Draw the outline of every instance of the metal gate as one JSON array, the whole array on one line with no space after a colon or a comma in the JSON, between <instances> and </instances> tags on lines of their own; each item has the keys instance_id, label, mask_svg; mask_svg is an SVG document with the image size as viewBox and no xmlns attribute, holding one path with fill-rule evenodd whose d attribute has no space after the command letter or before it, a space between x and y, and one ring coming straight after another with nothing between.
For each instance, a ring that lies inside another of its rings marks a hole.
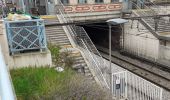
<instances>
[{"instance_id":1,"label":"metal gate","mask_svg":"<svg viewBox=\"0 0 170 100\"><path fill-rule=\"evenodd\" d=\"M113 87L112 88L113 96L117 98L118 100L121 99L127 98L127 74L126 76L127 72L125 71L121 71L123 72L114 73L112 76Z\"/></svg>"},{"instance_id":2,"label":"metal gate","mask_svg":"<svg viewBox=\"0 0 170 100\"><path fill-rule=\"evenodd\" d=\"M116 97L117 100L121 99L136 100L162 100L162 93L163 89L152 83L132 73L128 71L124 71L116 73L115 72L112 76L113 88L112 87L113 96Z\"/></svg>"}]
</instances>

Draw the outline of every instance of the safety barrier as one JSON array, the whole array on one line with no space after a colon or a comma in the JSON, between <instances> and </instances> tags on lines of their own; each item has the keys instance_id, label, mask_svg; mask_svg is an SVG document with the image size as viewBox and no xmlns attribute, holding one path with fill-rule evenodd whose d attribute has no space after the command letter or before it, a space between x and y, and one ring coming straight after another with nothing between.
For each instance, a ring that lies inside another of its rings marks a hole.
<instances>
[{"instance_id":1,"label":"safety barrier","mask_svg":"<svg viewBox=\"0 0 170 100\"><path fill-rule=\"evenodd\" d=\"M45 33L44 20L40 19L35 19L37 20L30 20L14 21L5 21L6 28L8 39L8 41L10 53L15 54L13 53L19 52L33 50L42 50L47 48L46 38Z\"/></svg>"},{"instance_id":2,"label":"safety barrier","mask_svg":"<svg viewBox=\"0 0 170 100\"><path fill-rule=\"evenodd\" d=\"M115 72L112 76L113 82L113 94L118 100L121 99L125 99L125 98L129 100L162 100L162 97L163 89L152 83L132 73L128 71L124 71L116 73Z\"/></svg>"}]
</instances>

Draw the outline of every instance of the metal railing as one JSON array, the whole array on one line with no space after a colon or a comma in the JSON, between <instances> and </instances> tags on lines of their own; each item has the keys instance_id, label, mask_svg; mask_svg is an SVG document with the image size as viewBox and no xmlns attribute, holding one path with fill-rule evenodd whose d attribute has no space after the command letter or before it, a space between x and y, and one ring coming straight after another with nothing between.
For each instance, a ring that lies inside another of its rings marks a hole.
<instances>
[{"instance_id":1,"label":"metal railing","mask_svg":"<svg viewBox=\"0 0 170 100\"><path fill-rule=\"evenodd\" d=\"M132 3L136 8L133 12L136 14L134 15L141 16L154 16L158 14L154 11L154 10L149 8L148 6L144 5L144 8L146 9L141 9L139 6L132 2ZM148 25L146 26L149 26L148 30L149 30L153 33L154 33L155 36L156 34L156 37L160 34L156 33L158 26L155 25L155 21L156 21L154 18L150 17L145 17L147 18L143 18L139 21L146 22L144 23ZM150 22L152 23L149 23Z\"/></svg>"},{"instance_id":2,"label":"metal railing","mask_svg":"<svg viewBox=\"0 0 170 100\"><path fill-rule=\"evenodd\" d=\"M73 25L67 25L66 27L72 38L77 45L83 52L88 60L88 61L90 65L89 67L92 69L95 75L95 76L103 87L108 88L109 88L108 82L106 80L102 71L102 70L107 67L106 66L104 61L102 57L91 40L84 29L82 27ZM68 23L73 22L69 15L64 11L64 6L61 2L62 1L58 0L59 2L58 2L60 6L57 6L58 11L59 15L58 15L60 18L64 23Z\"/></svg>"},{"instance_id":3,"label":"metal railing","mask_svg":"<svg viewBox=\"0 0 170 100\"><path fill-rule=\"evenodd\" d=\"M142 16L140 17L147 16L154 16L152 17L148 17L142 18L139 20L141 23L142 24L156 37L159 39L164 40L170 41L170 39L169 35L165 34L169 32L170 32L170 24L169 20L168 22L166 18L162 17L160 17L158 12L156 10L152 9L149 7L145 5L145 8L147 9L142 9L136 5L134 4L132 5L136 6L137 9L132 11L134 12L133 13L137 16Z\"/></svg>"},{"instance_id":4,"label":"metal railing","mask_svg":"<svg viewBox=\"0 0 170 100\"><path fill-rule=\"evenodd\" d=\"M150 5L146 7L148 7L156 12L156 13L161 14L161 8L156 5L153 1L150 1L149 4Z\"/></svg>"},{"instance_id":5,"label":"metal railing","mask_svg":"<svg viewBox=\"0 0 170 100\"><path fill-rule=\"evenodd\" d=\"M38 20L30 20L14 21L5 21L6 28L8 39L8 40L9 45L10 53L14 54L12 53L18 52L32 50L39 50L46 49L47 47L45 32L44 21L40 19L36 19Z\"/></svg>"},{"instance_id":6,"label":"metal railing","mask_svg":"<svg viewBox=\"0 0 170 100\"><path fill-rule=\"evenodd\" d=\"M112 79L113 77L113 93L116 98L117 100L118 98L118 100L127 98L129 100L162 100L163 89L160 87L140 77L128 71L121 71L123 72L114 73Z\"/></svg>"},{"instance_id":7,"label":"metal railing","mask_svg":"<svg viewBox=\"0 0 170 100\"><path fill-rule=\"evenodd\" d=\"M13 87L10 75L7 67L4 60L3 55L1 51L1 46L0 48L0 100L15 100L16 98L13 88Z\"/></svg>"}]
</instances>

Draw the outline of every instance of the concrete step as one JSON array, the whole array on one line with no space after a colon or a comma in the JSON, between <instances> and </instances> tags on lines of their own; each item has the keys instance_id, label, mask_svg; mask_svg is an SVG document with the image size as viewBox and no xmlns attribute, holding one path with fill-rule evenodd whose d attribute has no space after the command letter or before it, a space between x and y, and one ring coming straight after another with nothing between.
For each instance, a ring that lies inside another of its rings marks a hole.
<instances>
[{"instance_id":1,"label":"concrete step","mask_svg":"<svg viewBox=\"0 0 170 100\"><path fill-rule=\"evenodd\" d=\"M71 44L69 45L63 45L62 48L73 48Z\"/></svg>"},{"instance_id":2,"label":"concrete step","mask_svg":"<svg viewBox=\"0 0 170 100\"><path fill-rule=\"evenodd\" d=\"M66 44L70 44L70 42L69 41L57 40L49 39L51 40L46 40L50 42L50 41L54 43L63 44L61 43Z\"/></svg>"},{"instance_id":3,"label":"concrete step","mask_svg":"<svg viewBox=\"0 0 170 100\"><path fill-rule=\"evenodd\" d=\"M62 40L63 39L64 40L68 40L68 37L63 35L64 36L59 36L61 35L57 36L59 37L47 36L47 39L55 39L53 40L57 39Z\"/></svg>"},{"instance_id":4,"label":"concrete step","mask_svg":"<svg viewBox=\"0 0 170 100\"><path fill-rule=\"evenodd\" d=\"M68 41L56 40L50 40L52 41L56 44L61 44L65 45L66 44L70 44L70 42ZM49 42L50 42L50 41L49 40Z\"/></svg>"},{"instance_id":5,"label":"concrete step","mask_svg":"<svg viewBox=\"0 0 170 100\"><path fill-rule=\"evenodd\" d=\"M85 63L84 59L80 60L75 60L75 64L77 64L81 63L81 64Z\"/></svg>"},{"instance_id":6,"label":"concrete step","mask_svg":"<svg viewBox=\"0 0 170 100\"><path fill-rule=\"evenodd\" d=\"M68 40L68 37L66 36L56 36L58 37L47 36L47 39L51 39L58 40Z\"/></svg>"},{"instance_id":7,"label":"concrete step","mask_svg":"<svg viewBox=\"0 0 170 100\"><path fill-rule=\"evenodd\" d=\"M54 33L50 32L52 33L46 33L46 35L55 37L60 36L68 36L66 34L62 33L52 32Z\"/></svg>"},{"instance_id":8,"label":"concrete step","mask_svg":"<svg viewBox=\"0 0 170 100\"><path fill-rule=\"evenodd\" d=\"M82 67L86 66L88 65L85 63L77 63L79 64L74 64L73 67L75 69L84 68Z\"/></svg>"},{"instance_id":9,"label":"concrete step","mask_svg":"<svg viewBox=\"0 0 170 100\"><path fill-rule=\"evenodd\" d=\"M55 41L48 41L49 43L53 43L52 44L61 46L66 45L70 45L70 43L63 43L65 42L61 43L63 42L59 43Z\"/></svg>"},{"instance_id":10,"label":"concrete step","mask_svg":"<svg viewBox=\"0 0 170 100\"><path fill-rule=\"evenodd\" d=\"M156 30L161 31L168 31L169 33L170 29L162 29L164 28L160 29L160 28Z\"/></svg>"},{"instance_id":11,"label":"concrete step","mask_svg":"<svg viewBox=\"0 0 170 100\"><path fill-rule=\"evenodd\" d=\"M67 40L57 39L52 39L48 38L49 41L53 41L59 43L70 43L69 40L65 39Z\"/></svg>"},{"instance_id":12,"label":"concrete step","mask_svg":"<svg viewBox=\"0 0 170 100\"><path fill-rule=\"evenodd\" d=\"M63 27L59 26L53 26L49 27L51 26L46 26L47 31L49 29L58 30L62 29L63 31Z\"/></svg>"},{"instance_id":13,"label":"concrete step","mask_svg":"<svg viewBox=\"0 0 170 100\"><path fill-rule=\"evenodd\" d=\"M46 32L49 33L54 33L52 32L59 33L63 33L65 31L61 29L60 30L58 29L49 29L47 30L46 28Z\"/></svg>"},{"instance_id":14,"label":"concrete step","mask_svg":"<svg viewBox=\"0 0 170 100\"><path fill-rule=\"evenodd\" d=\"M74 59L76 60L84 60L84 58L80 56L79 56Z\"/></svg>"},{"instance_id":15,"label":"concrete step","mask_svg":"<svg viewBox=\"0 0 170 100\"><path fill-rule=\"evenodd\" d=\"M51 34L47 33L45 34L49 37L55 37L62 36L60 37L65 36L67 37L67 35L62 33L49 33Z\"/></svg>"},{"instance_id":16,"label":"concrete step","mask_svg":"<svg viewBox=\"0 0 170 100\"><path fill-rule=\"evenodd\" d=\"M51 41L54 41L58 43L70 43L70 41L69 40L65 40L59 39L61 40L55 39L51 39Z\"/></svg>"},{"instance_id":17,"label":"concrete step","mask_svg":"<svg viewBox=\"0 0 170 100\"><path fill-rule=\"evenodd\" d=\"M63 29L62 26L46 26L46 29Z\"/></svg>"}]
</instances>

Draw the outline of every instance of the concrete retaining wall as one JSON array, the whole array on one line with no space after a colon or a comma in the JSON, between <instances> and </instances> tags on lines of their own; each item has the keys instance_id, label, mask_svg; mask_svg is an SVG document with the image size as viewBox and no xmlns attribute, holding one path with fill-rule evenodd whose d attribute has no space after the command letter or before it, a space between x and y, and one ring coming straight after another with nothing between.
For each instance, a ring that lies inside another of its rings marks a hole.
<instances>
[{"instance_id":1,"label":"concrete retaining wall","mask_svg":"<svg viewBox=\"0 0 170 100\"><path fill-rule=\"evenodd\" d=\"M129 23L125 24L124 44L124 50L130 53L135 55L152 61L156 61L162 64L170 66L170 62L169 64L170 58L170 42L159 40L155 37L141 24L137 25L138 22L137 21L131 22L133 21L129 21ZM122 45L123 47L123 44Z\"/></svg>"},{"instance_id":2,"label":"concrete retaining wall","mask_svg":"<svg viewBox=\"0 0 170 100\"><path fill-rule=\"evenodd\" d=\"M158 59L159 57L159 40L152 35L146 28L145 30L145 27L139 23L139 28L137 28L137 23L139 22L135 21L132 23L132 21L129 21L129 23L125 24L125 28L124 43L124 49L129 52L139 56L146 57L144 58ZM132 25L132 28L131 26Z\"/></svg>"}]
</instances>

